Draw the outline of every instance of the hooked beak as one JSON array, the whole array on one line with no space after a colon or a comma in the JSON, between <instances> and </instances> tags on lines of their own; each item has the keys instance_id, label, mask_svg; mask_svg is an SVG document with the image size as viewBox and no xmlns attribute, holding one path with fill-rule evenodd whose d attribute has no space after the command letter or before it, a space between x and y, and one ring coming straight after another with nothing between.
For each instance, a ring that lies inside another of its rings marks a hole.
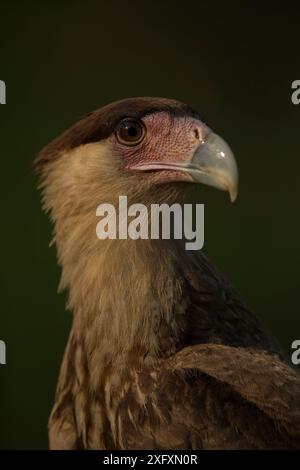
<instances>
[{"instance_id":1,"label":"hooked beak","mask_svg":"<svg viewBox=\"0 0 300 470\"><path fill-rule=\"evenodd\" d=\"M198 182L212 186L224 191L228 191L232 202L236 200L238 193L238 170L235 158L229 146L221 137L214 133L210 132L204 142L199 145L194 154L191 163L189 164L191 173L194 178Z\"/></svg>"},{"instance_id":2,"label":"hooked beak","mask_svg":"<svg viewBox=\"0 0 300 470\"><path fill-rule=\"evenodd\" d=\"M162 170L174 170L188 173L194 182L205 184L224 191L228 191L232 202L236 200L238 193L238 171L236 161L230 148L226 142L218 135L210 131L202 142L197 147L192 156L191 160L187 162L173 162L169 161L159 162L149 162L135 166L135 170L149 171Z\"/></svg>"}]
</instances>

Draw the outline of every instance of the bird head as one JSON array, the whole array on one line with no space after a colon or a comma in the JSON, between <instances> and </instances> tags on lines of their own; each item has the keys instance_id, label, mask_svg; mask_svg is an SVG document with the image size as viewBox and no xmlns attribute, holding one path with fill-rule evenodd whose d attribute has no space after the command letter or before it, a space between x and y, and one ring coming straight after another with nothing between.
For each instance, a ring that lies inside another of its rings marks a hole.
<instances>
[{"instance_id":1,"label":"bird head","mask_svg":"<svg viewBox=\"0 0 300 470\"><path fill-rule=\"evenodd\" d=\"M200 183L228 191L232 202L237 197L238 175L237 166L232 152L224 140L212 131L203 121L198 113L186 105L173 100L158 98L131 98L112 103L86 116L41 151L36 161L36 166L41 176L41 185L44 191L44 207L52 211L54 219L60 213L63 218L72 214L94 210L97 204L104 202L113 202L115 197L122 194L137 202L144 203L150 195L156 194L159 199L173 200L175 188L187 187L181 183Z\"/></svg>"},{"instance_id":2,"label":"bird head","mask_svg":"<svg viewBox=\"0 0 300 470\"><path fill-rule=\"evenodd\" d=\"M34 163L40 176L40 186L43 196L43 209L49 212L54 225L54 239L57 249L59 263L62 267L60 290L69 289L68 309L83 312L98 321L98 316L95 312L101 311L101 318L111 345L113 334L116 345L125 336L126 342L122 347L129 349L135 344L138 332L141 342L147 350L156 350L159 346L155 335L148 335L146 326L156 321L149 307L164 309L166 317L172 318L172 303L166 302L171 288L174 298L180 297L180 287L174 276L173 262L182 246L162 240L99 240L96 235L96 210L99 204L108 203L117 208L120 194L127 196L128 203L152 204L181 202L189 187L197 187L190 183L201 183L214 186L222 190L228 190L233 201L237 194L238 176L236 164L232 152L224 141L210 130L197 112L177 101L158 98L133 98L110 104L86 116L43 149ZM144 325L141 337L140 324Z\"/></svg>"}]
</instances>

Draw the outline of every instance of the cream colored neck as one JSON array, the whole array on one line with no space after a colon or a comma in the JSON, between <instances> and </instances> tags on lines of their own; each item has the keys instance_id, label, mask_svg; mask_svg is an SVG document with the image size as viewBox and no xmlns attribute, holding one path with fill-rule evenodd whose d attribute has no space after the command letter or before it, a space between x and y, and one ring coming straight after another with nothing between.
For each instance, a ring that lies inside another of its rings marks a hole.
<instances>
[{"instance_id":1,"label":"cream colored neck","mask_svg":"<svg viewBox=\"0 0 300 470\"><path fill-rule=\"evenodd\" d=\"M89 243L89 249L84 248L73 253L70 246L72 240L66 241L68 247L59 250L63 267L61 288L69 287L69 306L74 312L74 333L80 337L88 354L99 355L99 361L106 357L109 361L124 360L128 355L157 357L174 352L184 316L176 311L176 305L181 308L183 303L180 280L177 275L175 265L176 254L170 243L146 240L132 240L96 240L93 249ZM73 247L78 247L76 240Z\"/></svg>"}]
</instances>

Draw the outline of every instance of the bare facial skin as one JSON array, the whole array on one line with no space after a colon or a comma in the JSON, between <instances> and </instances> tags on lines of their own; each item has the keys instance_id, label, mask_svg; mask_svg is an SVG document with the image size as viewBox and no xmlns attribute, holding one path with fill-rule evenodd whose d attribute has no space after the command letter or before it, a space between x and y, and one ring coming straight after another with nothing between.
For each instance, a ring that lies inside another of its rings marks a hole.
<instances>
[{"instance_id":1,"label":"bare facial skin","mask_svg":"<svg viewBox=\"0 0 300 470\"><path fill-rule=\"evenodd\" d=\"M208 127L200 121L190 117L173 117L164 111L160 113L150 114L141 120L145 129L145 135L141 142L134 146L129 146L118 141L116 134L113 134L111 138L114 150L123 158L123 167L125 171L134 171L135 168L139 168L150 163L157 164L166 162L176 164L183 164L191 161L196 148L205 138L209 131ZM165 169L147 176L153 178L153 182L159 183L175 181L192 181L191 175L183 172Z\"/></svg>"}]
</instances>

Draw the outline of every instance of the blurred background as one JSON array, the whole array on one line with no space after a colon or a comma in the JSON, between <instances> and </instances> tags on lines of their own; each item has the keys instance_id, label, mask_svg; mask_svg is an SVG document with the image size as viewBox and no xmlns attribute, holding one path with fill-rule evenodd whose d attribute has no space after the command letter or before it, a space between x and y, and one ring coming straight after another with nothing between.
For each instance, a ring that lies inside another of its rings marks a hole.
<instances>
[{"instance_id":1,"label":"blurred background","mask_svg":"<svg viewBox=\"0 0 300 470\"><path fill-rule=\"evenodd\" d=\"M238 201L232 206L225 194L209 188L199 187L199 201L205 203L205 251L236 285L249 305L269 328L289 353L292 340L300 339L299 261L299 235L300 107L291 103L291 82L300 78L300 61L299 14L284 1L268 8L255 1L234 5L227 1L222 8L213 2L135 1L128 2L80 1L2 1L0 7L0 77L7 85L7 105L0 105L1 207L1 290L0 337L7 345L7 365L0 367L0 449L47 449L47 422L54 396L58 372L71 323L71 313L64 310L65 296L56 294L61 270L57 267L55 248L48 248L51 237L51 224L40 208L40 199L31 165L36 154L45 145L84 114L114 100L132 96L161 96L179 99L198 109L212 128L229 142L238 160L241 184Z\"/></svg>"}]
</instances>

